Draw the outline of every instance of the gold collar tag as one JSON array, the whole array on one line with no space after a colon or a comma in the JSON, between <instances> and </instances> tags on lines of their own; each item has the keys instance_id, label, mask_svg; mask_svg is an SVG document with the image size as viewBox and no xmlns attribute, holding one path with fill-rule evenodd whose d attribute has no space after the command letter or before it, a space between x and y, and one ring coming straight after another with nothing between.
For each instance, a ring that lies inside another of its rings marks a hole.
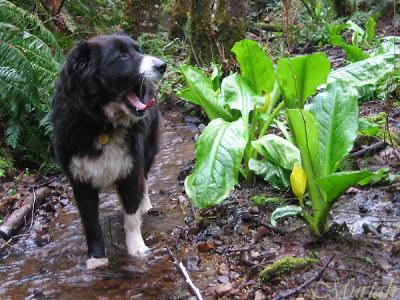
<instances>
[{"instance_id":1,"label":"gold collar tag","mask_svg":"<svg viewBox=\"0 0 400 300\"><path fill-rule=\"evenodd\" d=\"M110 136L107 134L101 134L100 136L99 134L98 140L101 145L105 145L108 144L109 140L110 140Z\"/></svg>"}]
</instances>

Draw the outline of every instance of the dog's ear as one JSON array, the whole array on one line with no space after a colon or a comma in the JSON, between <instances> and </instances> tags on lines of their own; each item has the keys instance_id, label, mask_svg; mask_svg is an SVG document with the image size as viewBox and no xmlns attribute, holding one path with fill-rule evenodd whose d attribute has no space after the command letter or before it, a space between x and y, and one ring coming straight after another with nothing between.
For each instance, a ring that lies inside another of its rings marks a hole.
<instances>
[{"instance_id":1,"label":"dog's ear","mask_svg":"<svg viewBox=\"0 0 400 300\"><path fill-rule=\"evenodd\" d=\"M92 49L91 45L87 42L79 42L70 52L67 57L65 65L66 70L69 75L83 73L86 69L88 66L90 62L92 53Z\"/></svg>"}]
</instances>

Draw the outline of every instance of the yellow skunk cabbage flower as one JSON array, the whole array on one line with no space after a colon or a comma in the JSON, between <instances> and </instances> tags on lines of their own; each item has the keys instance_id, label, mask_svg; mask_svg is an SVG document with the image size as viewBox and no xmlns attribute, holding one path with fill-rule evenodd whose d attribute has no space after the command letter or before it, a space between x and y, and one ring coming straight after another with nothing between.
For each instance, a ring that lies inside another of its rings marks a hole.
<instances>
[{"instance_id":1,"label":"yellow skunk cabbage flower","mask_svg":"<svg viewBox=\"0 0 400 300\"><path fill-rule=\"evenodd\" d=\"M307 180L307 176L304 170L301 165L295 164L291 174L290 176L290 180L291 186L293 192L298 198L302 198L305 192L306 188Z\"/></svg>"},{"instance_id":2,"label":"yellow skunk cabbage flower","mask_svg":"<svg viewBox=\"0 0 400 300\"><path fill-rule=\"evenodd\" d=\"M265 113L268 109L270 102L270 95L268 92L265 97L265 102L263 106L257 108L257 112L260 113Z\"/></svg>"}]
</instances>

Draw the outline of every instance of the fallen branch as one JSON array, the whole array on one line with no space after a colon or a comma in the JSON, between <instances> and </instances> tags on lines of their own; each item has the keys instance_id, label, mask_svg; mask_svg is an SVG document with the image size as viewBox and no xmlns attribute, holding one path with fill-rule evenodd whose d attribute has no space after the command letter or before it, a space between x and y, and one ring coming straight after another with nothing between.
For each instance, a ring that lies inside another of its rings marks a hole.
<instances>
[{"instance_id":1,"label":"fallen branch","mask_svg":"<svg viewBox=\"0 0 400 300\"><path fill-rule=\"evenodd\" d=\"M365 148L350 154L348 155L352 158L358 158L367 155L375 154L384 149L387 147L387 143L384 142L384 141L380 141L378 142L373 144Z\"/></svg>"},{"instance_id":2,"label":"fallen branch","mask_svg":"<svg viewBox=\"0 0 400 300\"><path fill-rule=\"evenodd\" d=\"M32 219L33 219L34 209L39 206L42 201L48 196L50 195L50 189L46 187L41 187L37 191L33 191L33 196L26 198L21 207L15 210L0 227L0 237L6 240L10 238L14 234L22 227L25 225L25 221L27 217L31 214ZM33 224L33 220L32 220L29 230L31 229Z\"/></svg>"},{"instance_id":3,"label":"fallen branch","mask_svg":"<svg viewBox=\"0 0 400 300\"><path fill-rule=\"evenodd\" d=\"M195 286L190 277L185 267L182 262L178 262L172 252L169 247L167 247L170 256L175 266L181 273L184 277L187 284L189 285L190 289L194 295L199 300L203 300L203 298L201 294L199 289Z\"/></svg>"},{"instance_id":4,"label":"fallen branch","mask_svg":"<svg viewBox=\"0 0 400 300\"><path fill-rule=\"evenodd\" d=\"M280 300L288 298L298 293L304 288L311 284L312 282L317 281L319 280L327 268L328 266L335 256L334 254L327 262L319 272L314 276L305 282L301 285L294 289L286 293L279 295L271 300Z\"/></svg>"},{"instance_id":5,"label":"fallen branch","mask_svg":"<svg viewBox=\"0 0 400 300\"><path fill-rule=\"evenodd\" d=\"M242 221L252 221L258 224L259 225L271 230L272 231L281 235L284 235L288 233L286 230L281 229L269 224L264 222L259 218L249 213L247 213L242 216Z\"/></svg>"}]
</instances>

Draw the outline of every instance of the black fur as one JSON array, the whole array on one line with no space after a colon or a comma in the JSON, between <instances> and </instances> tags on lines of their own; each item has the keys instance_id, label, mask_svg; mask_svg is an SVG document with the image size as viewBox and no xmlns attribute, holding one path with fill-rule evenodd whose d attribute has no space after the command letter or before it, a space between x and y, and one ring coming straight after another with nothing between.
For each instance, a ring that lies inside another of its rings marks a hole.
<instances>
[{"instance_id":1,"label":"black fur","mask_svg":"<svg viewBox=\"0 0 400 300\"><path fill-rule=\"evenodd\" d=\"M104 106L112 102L127 103L127 94L132 90L144 103L154 96L152 85L143 81L143 74L139 74L139 67L144 55L139 50L135 41L124 35L97 36L87 41L78 43L69 53L56 86L56 93L53 100L53 113L52 117L53 131L53 146L57 160L67 175L71 183L84 227L88 246L88 257L105 257L104 241L98 217L99 187L94 187L91 183L76 179L71 172L70 165L72 157L84 157L95 158L100 156L103 151L94 145L101 134L107 134L112 137L115 131L125 126L112 122L103 112ZM155 104L144 117L126 127L125 142L129 149L134 162L129 174L124 178L117 178L115 182L126 213L136 213L143 195L144 183L158 149L159 113L158 108ZM165 70L165 63L159 67L160 77Z\"/></svg>"}]
</instances>

